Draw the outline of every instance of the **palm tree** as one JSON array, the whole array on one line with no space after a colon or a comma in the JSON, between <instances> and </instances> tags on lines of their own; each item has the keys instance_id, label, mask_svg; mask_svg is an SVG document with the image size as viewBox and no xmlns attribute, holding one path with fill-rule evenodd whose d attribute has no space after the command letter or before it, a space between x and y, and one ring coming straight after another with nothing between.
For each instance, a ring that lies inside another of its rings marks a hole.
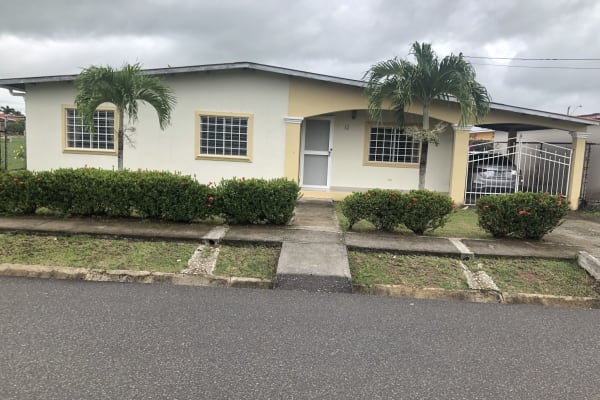
<instances>
[{"instance_id":1,"label":"palm tree","mask_svg":"<svg viewBox=\"0 0 600 400\"><path fill-rule=\"evenodd\" d=\"M123 169L123 154L124 118L126 113L129 123L135 123L138 119L138 101L147 102L156 110L160 127L162 131L170 124L171 114L176 101L172 91L160 78L144 74L139 63L131 65L126 63L119 71L107 66L103 67L91 66L83 70L76 79L76 84L78 91L75 101L76 106L84 124L89 132L93 132L94 118L97 107L104 103L112 103L116 108L119 115L118 122L116 129L118 137L118 170Z\"/></svg>"},{"instance_id":2,"label":"palm tree","mask_svg":"<svg viewBox=\"0 0 600 400\"><path fill-rule=\"evenodd\" d=\"M18 115L21 113L17 114L17 110L16 110L10 106L6 105L8 106L1 106L0 109L1 112L6 115Z\"/></svg>"},{"instance_id":3,"label":"palm tree","mask_svg":"<svg viewBox=\"0 0 600 400\"><path fill-rule=\"evenodd\" d=\"M472 121L476 122L485 116L489 110L490 97L485 87L475 80L476 74L471 64L463 58L462 53L458 55L451 54L440 61L432 49L431 44L414 42L410 53L414 56L416 63L395 58L375 64L366 72L363 78L367 80L366 90L370 117L380 123L383 103L388 98L391 102L391 107L399 127L404 127L404 112L415 100L419 100L423 105L422 129L407 129L407 133L412 134L421 142L421 151L419 188L425 188L425 179L426 161L429 141L437 142L437 135L446 127L441 125L431 130L429 113L432 100L455 98L460 107L460 118L457 124L466 125Z\"/></svg>"}]
</instances>

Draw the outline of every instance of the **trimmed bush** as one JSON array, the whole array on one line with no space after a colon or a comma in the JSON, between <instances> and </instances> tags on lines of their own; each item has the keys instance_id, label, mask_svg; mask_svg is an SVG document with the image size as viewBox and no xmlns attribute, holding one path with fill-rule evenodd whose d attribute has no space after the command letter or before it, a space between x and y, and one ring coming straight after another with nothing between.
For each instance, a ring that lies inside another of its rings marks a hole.
<instances>
[{"instance_id":1,"label":"trimmed bush","mask_svg":"<svg viewBox=\"0 0 600 400\"><path fill-rule=\"evenodd\" d=\"M404 216L402 221L407 228L417 234L422 234L427 231L432 231L440 227L444 226L450 214L455 207L453 201L449 196L427 190L414 190L405 195L406 205Z\"/></svg>"},{"instance_id":2,"label":"trimmed bush","mask_svg":"<svg viewBox=\"0 0 600 400\"><path fill-rule=\"evenodd\" d=\"M190 221L197 218L202 219L212 215L211 204L208 197L214 197L214 193L208 186L200 184L191 177L167 172L151 171L135 173L135 188L132 203L133 209L141 216L145 218L152 218L173 221Z\"/></svg>"},{"instance_id":3,"label":"trimmed bush","mask_svg":"<svg viewBox=\"0 0 600 400\"><path fill-rule=\"evenodd\" d=\"M285 224L292 218L295 205L299 195L300 188L296 182L281 178L268 180L260 179L241 179L233 178L221 182L217 188L217 194L214 202L215 212L220 214L230 224L273 224L280 225Z\"/></svg>"},{"instance_id":4,"label":"trimmed bush","mask_svg":"<svg viewBox=\"0 0 600 400\"><path fill-rule=\"evenodd\" d=\"M351 194L344 199L341 205L343 214L348 218L350 227L360 220L365 220L370 222L378 229L392 230L402 223L405 206L404 196L400 191L390 190L373 189L363 193L360 192Z\"/></svg>"},{"instance_id":5,"label":"trimmed bush","mask_svg":"<svg viewBox=\"0 0 600 400\"><path fill-rule=\"evenodd\" d=\"M112 171L90 168L78 169L61 169L34 174L28 171L0 174L0 213L9 214L34 213L37 207L45 207L61 215L125 217L134 216L172 221L191 221L221 214L228 223L257 223L284 224L291 220L300 189L297 183L283 179L235 179L223 180L219 186L199 184L193 177L168 172L152 171Z\"/></svg>"},{"instance_id":6,"label":"trimmed bush","mask_svg":"<svg viewBox=\"0 0 600 400\"><path fill-rule=\"evenodd\" d=\"M0 172L0 214L30 214L36 211L39 196L41 178L29 171L15 171L13 172Z\"/></svg>"},{"instance_id":7,"label":"trimmed bush","mask_svg":"<svg viewBox=\"0 0 600 400\"><path fill-rule=\"evenodd\" d=\"M205 185L200 184L190 177L168 172L150 171L112 171L90 168L82 169L60 169L52 171L40 172L38 175L41 179L38 205L48 208L62 215L125 217L136 216L173 221L189 221L199 218L205 218L212 214L207 204L214 195L214 190Z\"/></svg>"},{"instance_id":8,"label":"trimmed bush","mask_svg":"<svg viewBox=\"0 0 600 400\"><path fill-rule=\"evenodd\" d=\"M538 240L558 226L566 215L568 211L568 203L563 195L550 195L546 193L531 193L519 192L514 194L482 197L477 201L477 210L480 226L495 237L505 237L534 239Z\"/></svg>"},{"instance_id":9,"label":"trimmed bush","mask_svg":"<svg viewBox=\"0 0 600 400\"><path fill-rule=\"evenodd\" d=\"M453 203L449 196L426 190L414 190L407 194L394 190L373 189L363 193L354 193L346 197L342 203L342 211L348 219L350 226L363 219L373 224L377 229L392 230L402 224L417 234L422 234L428 230L433 230L439 227L443 226L454 207Z\"/></svg>"}]
</instances>

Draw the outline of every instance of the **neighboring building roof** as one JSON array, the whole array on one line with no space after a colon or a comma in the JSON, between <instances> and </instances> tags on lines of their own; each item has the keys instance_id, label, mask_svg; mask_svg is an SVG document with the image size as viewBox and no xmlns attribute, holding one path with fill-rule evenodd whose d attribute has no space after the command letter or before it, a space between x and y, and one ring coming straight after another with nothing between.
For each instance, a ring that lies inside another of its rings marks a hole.
<instances>
[{"instance_id":1,"label":"neighboring building roof","mask_svg":"<svg viewBox=\"0 0 600 400\"><path fill-rule=\"evenodd\" d=\"M3 113L0 113L0 120L6 120L16 122L25 119L25 116L23 115L19 116L15 115L7 115Z\"/></svg>"},{"instance_id":2,"label":"neighboring building roof","mask_svg":"<svg viewBox=\"0 0 600 400\"><path fill-rule=\"evenodd\" d=\"M241 70L245 69L272 73L315 80L363 88L367 86L365 81L345 78L268 65L251 62L233 62L231 63L210 64L190 66L147 69L143 71L149 75L172 75L199 72L234 70ZM600 125L594 119L582 117L578 117L526 108L497 103L491 103L492 109L514 112L526 115L536 116L580 123L587 125ZM0 88L25 92L27 84L58 82L69 82L75 80L77 74L62 75L35 77L0 79Z\"/></svg>"}]
</instances>

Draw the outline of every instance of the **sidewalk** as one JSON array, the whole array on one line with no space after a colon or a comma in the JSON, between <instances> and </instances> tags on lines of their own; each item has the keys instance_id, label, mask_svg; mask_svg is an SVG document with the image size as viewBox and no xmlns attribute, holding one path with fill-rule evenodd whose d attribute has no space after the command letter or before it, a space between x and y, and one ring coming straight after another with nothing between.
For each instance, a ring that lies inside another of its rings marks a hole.
<instances>
[{"instance_id":1,"label":"sidewalk","mask_svg":"<svg viewBox=\"0 0 600 400\"><path fill-rule=\"evenodd\" d=\"M578 221L568 221L546 237L544 241L534 241L501 239L455 239L421 236L406 236L383 232L341 232L337 226L331 205L323 201L300 201L293 222L287 226L252 225L232 226L220 239L224 242L254 242L281 243L285 241L308 242L327 242L339 240L350 248L386 250L418 254L449 255L461 256L461 251L455 243L459 241L472 251L474 256L507 256L557 258L574 258L580 250L584 250L594 255L598 254L600 247L600 224L597 224L599 230L580 237L573 236L572 227ZM14 232L68 235L80 234L161 240L171 240L201 242L217 225L194 223L151 222L142 220L126 219L74 218L65 219L53 217L23 216L21 217L0 217L0 232ZM327 218L313 218L309 215L316 211L325 214L332 214Z\"/></svg>"},{"instance_id":2,"label":"sidewalk","mask_svg":"<svg viewBox=\"0 0 600 400\"><path fill-rule=\"evenodd\" d=\"M195 223L172 223L125 219L74 218L65 219L52 217L29 216L19 217L0 217L0 232L16 232L61 235L85 234L90 235L193 242L226 243L245 242L282 244L282 249L275 286L285 288L297 286L301 288L328 291L349 291L351 287L346 249L361 249L386 250L409 254L449 255L465 258L481 256L496 256L554 258L575 258L581 250L598 257L600 253L600 223L595 222L583 228L581 221L569 220L559 227L543 241L443 238L423 236L408 236L378 232L343 232L338 228L336 216L331 202L316 200L299 200L293 221L288 226L232 226L225 230L223 226ZM312 277L320 277L329 282L321 289L312 281Z\"/></svg>"}]
</instances>

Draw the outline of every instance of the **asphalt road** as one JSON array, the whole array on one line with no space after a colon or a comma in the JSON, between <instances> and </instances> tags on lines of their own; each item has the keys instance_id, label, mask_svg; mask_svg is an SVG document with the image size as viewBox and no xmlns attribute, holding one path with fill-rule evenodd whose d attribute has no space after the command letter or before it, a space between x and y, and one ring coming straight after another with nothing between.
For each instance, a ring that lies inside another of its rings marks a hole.
<instances>
[{"instance_id":1,"label":"asphalt road","mask_svg":"<svg viewBox=\"0 0 600 400\"><path fill-rule=\"evenodd\" d=\"M600 311L417 300L342 294L309 294L300 292L41 280L18 278L0 278L0 399L360 399L600 399Z\"/></svg>"}]
</instances>

